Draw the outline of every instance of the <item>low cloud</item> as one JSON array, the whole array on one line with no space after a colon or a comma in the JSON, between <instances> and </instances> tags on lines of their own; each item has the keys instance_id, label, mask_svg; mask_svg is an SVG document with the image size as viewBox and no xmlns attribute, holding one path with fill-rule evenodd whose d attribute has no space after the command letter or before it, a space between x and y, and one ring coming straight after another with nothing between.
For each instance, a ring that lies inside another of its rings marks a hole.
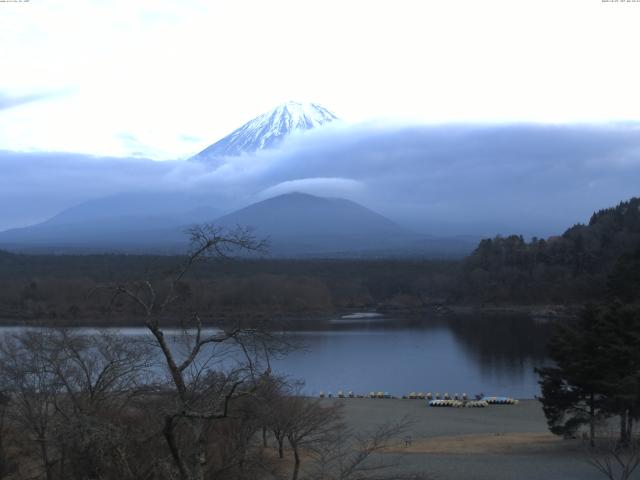
<instances>
[{"instance_id":1,"label":"low cloud","mask_svg":"<svg viewBox=\"0 0 640 480\"><path fill-rule=\"evenodd\" d=\"M284 194L296 192L302 192L314 195L335 197L350 196L357 194L362 191L365 187L363 183L352 179L342 178L315 177L284 181L266 189L258 193L258 198L265 199Z\"/></svg>"},{"instance_id":2,"label":"low cloud","mask_svg":"<svg viewBox=\"0 0 640 480\"><path fill-rule=\"evenodd\" d=\"M47 93L40 93L25 95L13 95L6 93L0 92L0 111L16 107L25 104L44 99L52 97L55 94Z\"/></svg>"},{"instance_id":3,"label":"low cloud","mask_svg":"<svg viewBox=\"0 0 640 480\"><path fill-rule=\"evenodd\" d=\"M187 191L205 195L211 203L224 210L231 210L268 197L293 191L353 199L412 228L436 234L477 233L485 235L514 232L543 235L558 232L578 221L586 221L594 210L613 205L640 192L640 130L637 125L459 125L425 126L386 124L366 124L312 131L295 135L276 150L224 160L210 165L194 162L157 162L141 159L100 158L56 153L28 153L0 152L0 228L26 224L49 217L62 209L87 199L130 191Z\"/></svg>"},{"instance_id":4,"label":"low cloud","mask_svg":"<svg viewBox=\"0 0 640 480\"><path fill-rule=\"evenodd\" d=\"M437 232L460 233L472 230L487 234L520 230L527 234L547 234L559 231L578 221L586 221L593 211L640 193L640 128L636 125L522 125L456 125L434 126L365 125L331 132L317 132L291 140L282 154L271 162L267 181L277 184L291 178L330 176L358 182L363 187L350 193L351 198L415 227Z\"/></svg>"},{"instance_id":5,"label":"low cloud","mask_svg":"<svg viewBox=\"0 0 640 480\"><path fill-rule=\"evenodd\" d=\"M64 209L87 200L126 191L153 189L158 179L163 177L173 167L160 163L135 159L119 159L60 153L33 153L0 151L0 229L27 225L47 219Z\"/></svg>"}]
</instances>

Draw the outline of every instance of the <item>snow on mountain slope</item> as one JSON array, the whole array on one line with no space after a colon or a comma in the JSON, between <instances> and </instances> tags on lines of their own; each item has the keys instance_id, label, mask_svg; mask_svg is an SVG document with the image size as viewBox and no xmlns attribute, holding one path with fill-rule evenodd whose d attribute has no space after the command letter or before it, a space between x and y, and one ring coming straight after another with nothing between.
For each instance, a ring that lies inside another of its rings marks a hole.
<instances>
[{"instance_id":1,"label":"snow on mountain slope","mask_svg":"<svg viewBox=\"0 0 640 480\"><path fill-rule=\"evenodd\" d=\"M257 117L236 130L226 137L213 144L194 156L191 160L206 161L227 156L238 156L244 153L252 153L259 150L273 148L288 135L295 131L302 130L307 130L324 125L338 119L333 113L318 104L312 103L288 102L279 106L273 110Z\"/></svg>"}]
</instances>

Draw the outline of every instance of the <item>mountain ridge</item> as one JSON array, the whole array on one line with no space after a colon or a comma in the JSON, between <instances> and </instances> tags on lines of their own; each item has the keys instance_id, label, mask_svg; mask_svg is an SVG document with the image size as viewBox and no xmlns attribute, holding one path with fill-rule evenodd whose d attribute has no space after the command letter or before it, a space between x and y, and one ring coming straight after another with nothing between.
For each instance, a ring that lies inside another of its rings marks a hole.
<instances>
[{"instance_id":1,"label":"mountain ridge","mask_svg":"<svg viewBox=\"0 0 640 480\"><path fill-rule=\"evenodd\" d=\"M338 120L337 116L319 104L314 103L289 101L249 121L225 137L219 140L193 156L190 160L199 161L211 161L218 158L239 156L243 154L253 153L260 150L274 148L291 133L320 127L328 123Z\"/></svg>"},{"instance_id":2,"label":"mountain ridge","mask_svg":"<svg viewBox=\"0 0 640 480\"><path fill-rule=\"evenodd\" d=\"M87 212L82 209L73 210L53 220L29 227L0 232L0 248L19 252L46 253L144 253L176 254L184 252L188 247L187 229L194 224L205 222L229 229L239 226L252 228L256 237L269 239L268 256L283 258L340 258L430 255L440 257L456 256L471 251L474 245L463 240L434 238L409 231L386 217L356 202L342 198L321 197L299 192L291 192L259 201L222 216L202 218L206 212L197 212L196 218L188 218L188 211L173 217L154 217L139 211L120 216L117 211L111 212L114 216L88 217L76 217L74 213Z\"/></svg>"},{"instance_id":3,"label":"mountain ridge","mask_svg":"<svg viewBox=\"0 0 640 480\"><path fill-rule=\"evenodd\" d=\"M261 229L270 234L274 233L290 235L298 235L302 234L343 235L356 233L379 234L390 234L405 230L387 218L357 203L343 198L322 197L299 192L291 192L266 199L249 205L217 219L216 223L228 226L233 226L239 224L254 227L257 231ZM358 233L358 229L366 230Z\"/></svg>"}]
</instances>

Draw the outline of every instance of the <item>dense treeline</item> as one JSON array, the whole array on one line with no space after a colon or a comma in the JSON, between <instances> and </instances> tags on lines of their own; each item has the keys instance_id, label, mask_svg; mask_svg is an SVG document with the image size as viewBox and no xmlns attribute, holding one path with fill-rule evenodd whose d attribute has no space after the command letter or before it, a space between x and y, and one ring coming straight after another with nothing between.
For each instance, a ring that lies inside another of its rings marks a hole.
<instances>
[{"instance_id":1,"label":"dense treeline","mask_svg":"<svg viewBox=\"0 0 640 480\"><path fill-rule=\"evenodd\" d=\"M585 301L602 299L606 289L607 277L618 259L630 254L640 243L640 199L633 198L614 207L594 213L589 223L572 227L560 236L528 241L517 235L482 240L472 254L464 260L392 259L292 259L246 258L237 260L215 259L205 265L196 265L191 278L182 282L179 287L181 298L214 315L232 315L245 316L259 312L263 315L287 315L314 314L365 308L397 308L420 309L442 304L496 305L580 304ZM180 257L132 255L18 255L0 251L0 318L6 320L41 320L65 322L111 322L101 300L97 285L132 278L159 278L174 266Z\"/></svg>"},{"instance_id":2,"label":"dense treeline","mask_svg":"<svg viewBox=\"0 0 640 480\"><path fill-rule=\"evenodd\" d=\"M534 238L528 242L521 236L515 235L482 240L474 252L465 260L463 273L465 298L483 302L546 303L581 303L587 300L603 299L608 276L612 271L618 259L640 246L640 198L633 198L613 208L605 209L593 214L588 225L577 225L568 229L562 236L540 239Z\"/></svg>"},{"instance_id":3,"label":"dense treeline","mask_svg":"<svg viewBox=\"0 0 640 480\"><path fill-rule=\"evenodd\" d=\"M193 275L180 283L178 292L182 300L196 306L199 310L217 316L254 314L271 315L330 313L338 310L372 308L382 305L417 307L443 301L451 290L459 264L453 261L409 260L240 260L211 259L207 264L194 266ZM23 320L51 320L64 322L89 321L111 322L104 291L97 288L101 284L133 278L160 278L180 261L179 257L103 255L99 256L36 256L4 254L0 259L0 318Z\"/></svg>"}]
</instances>

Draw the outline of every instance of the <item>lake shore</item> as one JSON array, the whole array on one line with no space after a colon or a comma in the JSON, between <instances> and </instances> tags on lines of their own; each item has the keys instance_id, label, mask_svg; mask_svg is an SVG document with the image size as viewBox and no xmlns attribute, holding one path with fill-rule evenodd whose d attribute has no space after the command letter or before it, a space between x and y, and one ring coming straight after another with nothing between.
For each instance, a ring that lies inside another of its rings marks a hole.
<instances>
[{"instance_id":1,"label":"lake shore","mask_svg":"<svg viewBox=\"0 0 640 480\"><path fill-rule=\"evenodd\" d=\"M415 306L383 305L325 311L266 311L258 310L236 311L232 309L220 310L214 315L203 315L203 325L211 326L223 324L235 325L239 322L248 326L259 324L275 330L291 330L300 329L304 330L335 326L341 319L353 320L353 316L362 315L361 321L372 321L378 316L390 321L396 318L405 320L409 319L414 322L425 321L435 318L442 319L472 316L501 316L528 317L541 322L562 321L576 317L581 307L577 305L565 305L535 304L529 305L507 304L454 304L442 303L423 306ZM38 317L12 314L0 313L0 326L85 327L136 327L143 326L143 318L120 316L116 315L93 318L54 318L46 316ZM166 327L180 327L179 322L167 317L159 322Z\"/></svg>"},{"instance_id":2,"label":"lake shore","mask_svg":"<svg viewBox=\"0 0 640 480\"><path fill-rule=\"evenodd\" d=\"M583 306L579 305L551 304L457 304L444 302L423 307L408 307L384 305L379 307L375 310L384 314L398 314L415 315L432 313L443 317L455 315L503 315L526 316L533 318L544 320L558 320L574 318Z\"/></svg>"},{"instance_id":3,"label":"lake shore","mask_svg":"<svg viewBox=\"0 0 640 480\"><path fill-rule=\"evenodd\" d=\"M510 480L516 478L520 480L552 479L563 480L595 480L601 477L588 463L582 442L578 440L564 440L549 433L540 403L535 400L525 400L516 405L490 406L486 408L442 408L428 407L425 401L418 400L368 399L326 399L322 402L339 402L344 404L344 417L349 426L358 431L370 430L378 423L400 421L406 417L411 422L405 437L411 437L408 446L403 440L390 448L384 455L401 456L401 473L423 472L432 478L443 480Z\"/></svg>"}]
</instances>

